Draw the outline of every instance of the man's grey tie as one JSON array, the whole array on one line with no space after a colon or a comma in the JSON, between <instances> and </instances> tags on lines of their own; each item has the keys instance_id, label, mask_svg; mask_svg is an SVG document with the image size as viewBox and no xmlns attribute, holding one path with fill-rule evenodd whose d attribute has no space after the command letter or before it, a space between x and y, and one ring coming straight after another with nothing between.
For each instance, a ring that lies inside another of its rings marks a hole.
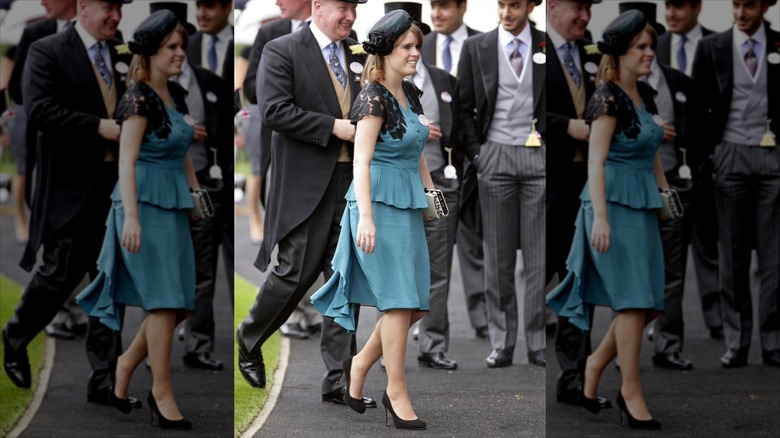
<instances>
[{"instance_id":1,"label":"man's grey tie","mask_svg":"<svg viewBox=\"0 0 780 438\"><path fill-rule=\"evenodd\" d=\"M566 43L564 46L565 55L564 58L564 64L572 80L578 88L581 86L581 76L579 71L575 65L573 57L571 53L573 43Z\"/></svg>"},{"instance_id":2,"label":"man's grey tie","mask_svg":"<svg viewBox=\"0 0 780 438\"><path fill-rule=\"evenodd\" d=\"M520 44L520 40L516 38L513 40L514 46L514 50L510 53L509 60L511 65L515 72L518 79L521 75L523 67L523 61L522 56L519 51Z\"/></svg>"},{"instance_id":3,"label":"man's grey tie","mask_svg":"<svg viewBox=\"0 0 780 438\"><path fill-rule=\"evenodd\" d=\"M336 54L336 45L333 41L327 46L328 50L328 62L330 67L334 73L340 83L342 87L346 88L347 79L346 74L341 65L338 57Z\"/></svg>"},{"instance_id":4,"label":"man's grey tie","mask_svg":"<svg viewBox=\"0 0 780 438\"><path fill-rule=\"evenodd\" d=\"M97 42L92 46L94 63L98 72L106 85L111 89L112 83L112 74L106 63L104 58L102 55L103 42Z\"/></svg>"},{"instance_id":5,"label":"man's grey tie","mask_svg":"<svg viewBox=\"0 0 780 438\"><path fill-rule=\"evenodd\" d=\"M757 70L758 64L758 60L756 55L754 51L755 40L749 37L748 42L747 52L745 53L744 60L751 77L755 77Z\"/></svg>"}]
</instances>

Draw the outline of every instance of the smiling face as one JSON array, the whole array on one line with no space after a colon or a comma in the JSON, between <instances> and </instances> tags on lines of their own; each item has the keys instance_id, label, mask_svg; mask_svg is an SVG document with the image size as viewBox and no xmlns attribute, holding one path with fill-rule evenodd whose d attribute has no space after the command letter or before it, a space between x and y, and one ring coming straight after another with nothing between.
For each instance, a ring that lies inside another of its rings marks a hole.
<instances>
[{"instance_id":1,"label":"smiling face","mask_svg":"<svg viewBox=\"0 0 780 438\"><path fill-rule=\"evenodd\" d=\"M647 27L634 38L626 53L619 57L621 69L621 78L624 72L628 73L632 76L639 77L647 75L650 73L653 60L655 56L654 47L655 44L651 32L654 32L651 27Z\"/></svg>"},{"instance_id":2,"label":"smiling face","mask_svg":"<svg viewBox=\"0 0 780 438\"><path fill-rule=\"evenodd\" d=\"M166 36L156 54L149 57L150 72L156 72L166 77L176 76L180 74L182 70L182 65L185 59L186 55L184 44L184 39L182 35L183 29L178 27Z\"/></svg>"},{"instance_id":3,"label":"smiling face","mask_svg":"<svg viewBox=\"0 0 780 438\"><path fill-rule=\"evenodd\" d=\"M519 35L527 23L529 14L533 11L535 4L534 0L498 0L498 12L501 25L505 30L516 36Z\"/></svg>"},{"instance_id":4,"label":"smiling face","mask_svg":"<svg viewBox=\"0 0 780 438\"><path fill-rule=\"evenodd\" d=\"M229 24L228 20L233 8L231 2L224 5L219 1L205 2L207 1L199 1L197 4L196 18L198 23L199 30L210 35L216 35Z\"/></svg>"},{"instance_id":5,"label":"smiling face","mask_svg":"<svg viewBox=\"0 0 780 438\"><path fill-rule=\"evenodd\" d=\"M98 0L79 0L79 22L90 35L99 41L105 41L114 38L119 23L122 17L122 3L116 3Z\"/></svg>"},{"instance_id":6,"label":"smiling face","mask_svg":"<svg viewBox=\"0 0 780 438\"><path fill-rule=\"evenodd\" d=\"M433 25L435 31L445 35L450 35L460 27L463 23L463 18L467 8L467 2L464 0L459 4L454 0L440 0L431 2L431 18Z\"/></svg>"},{"instance_id":7,"label":"smiling face","mask_svg":"<svg viewBox=\"0 0 780 438\"><path fill-rule=\"evenodd\" d=\"M697 3L695 7L691 5L688 1L681 2L667 1L665 17L670 32L682 35L686 34L694 28L698 22L698 16L701 11L701 3Z\"/></svg>"},{"instance_id":8,"label":"smiling face","mask_svg":"<svg viewBox=\"0 0 780 438\"><path fill-rule=\"evenodd\" d=\"M393 50L385 59L384 65L387 72L401 77L405 77L416 73L416 69L420 56L420 48L422 44L421 33L419 35L410 29L396 39Z\"/></svg>"},{"instance_id":9,"label":"smiling face","mask_svg":"<svg viewBox=\"0 0 780 438\"><path fill-rule=\"evenodd\" d=\"M341 41L348 37L356 18L356 4L344 1L330 0L315 0L314 5L313 20L319 29L329 38L333 41Z\"/></svg>"},{"instance_id":10,"label":"smiling face","mask_svg":"<svg viewBox=\"0 0 780 438\"><path fill-rule=\"evenodd\" d=\"M547 3L548 19L548 23L554 28L557 33L567 41L571 41L578 40L584 37L591 17L591 3L587 1L565 0L549 0Z\"/></svg>"},{"instance_id":11,"label":"smiling face","mask_svg":"<svg viewBox=\"0 0 780 438\"><path fill-rule=\"evenodd\" d=\"M763 16L767 11L769 6L768 2L760 0L732 0L732 10L735 23L737 28L749 35L752 35L760 28Z\"/></svg>"}]
</instances>

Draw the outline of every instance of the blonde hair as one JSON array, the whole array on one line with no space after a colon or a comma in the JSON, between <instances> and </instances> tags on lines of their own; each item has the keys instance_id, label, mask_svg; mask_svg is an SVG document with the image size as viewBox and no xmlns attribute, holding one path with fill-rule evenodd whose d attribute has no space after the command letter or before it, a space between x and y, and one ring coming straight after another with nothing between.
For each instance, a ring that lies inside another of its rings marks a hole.
<instances>
[{"instance_id":1,"label":"blonde hair","mask_svg":"<svg viewBox=\"0 0 780 438\"><path fill-rule=\"evenodd\" d=\"M620 78L619 70L620 62L619 58L623 55L610 55L604 54L601 59L596 77L596 83L599 84L603 82L617 82ZM646 33L653 39L651 44L654 50L657 44L658 36L652 25L648 23L643 30L634 37L629 45L629 49L634 45L641 35L642 33Z\"/></svg>"},{"instance_id":2,"label":"blonde hair","mask_svg":"<svg viewBox=\"0 0 780 438\"><path fill-rule=\"evenodd\" d=\"M127 77L127 84L129 87L133 83L147 82L150 78L150 55L144 55L134 54L129 69ZM179 34L182 38L182 47L185 51L188 44L189 36L186 30L181 24L177 24L175 28L162 40L159 47L161 47L166 44L173 34L174 32Z\"/></svg>"},{"instance_id":3,"label":"blonde hair","mask_svg":"<svg viewBox=\"0 0 780 438\"><path fill-rule=\"evenodd\" d=\"M364 83L369 82L379 82L385 79L385 60L385 56L375 55L369 55L364 66L364 68L361 79ZM397 47L406 32L412 32L418 42L418 50L422 47L423 41L423 34L420 28L413 22L408 30L396 38L393 50Z\"/></svg>"}]
</instances>

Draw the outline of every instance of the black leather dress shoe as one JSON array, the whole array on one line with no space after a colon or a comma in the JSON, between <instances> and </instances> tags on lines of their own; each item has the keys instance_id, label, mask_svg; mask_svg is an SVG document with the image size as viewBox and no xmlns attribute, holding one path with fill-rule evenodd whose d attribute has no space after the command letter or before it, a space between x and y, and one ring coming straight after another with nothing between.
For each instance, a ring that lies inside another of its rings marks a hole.
<instances>
[{"instance_id":1,"label":"black leather dress shoe","mask_svg":"<svg viewBox=\"0 0 780 438\"><path fill-rule=\"evenodd\" d=\"M186 353L183 357L184 364L189 367L217 371L223 369L223 363L217 359L211 358L210 353L205 352L203 353Z\"/></svg>"},{"instance_id":2,"label":"black leather dress shoe","mask_svg":"<svg viewBox=\"0 0 780 438\"><path fill-rule=\"evenodd\" d=\"M63 323L49 323L45 328L45 333L49 336L60 339L66 340L70 340L75 338L75 334Z\"/></svg>"},{"instance_id":3,"label":"black leather dress shoe","mask_svg":"<svg viewBox=\"0 0 780 438\"><path fill-rule=\"evenodd\" d=\"M345 387L342 387L328 393L322 395L322 402L326 402L343 405L347 405L344 401ZM367 409L368 408L376 408L377 404L375 400L369 397L364 396L362 399Z\"/></svg>"},{"instance_id":4,"label":"black leather dress shoe","mask_svg":"<svg viewBox=\"0 0 780 438\"><path fill-rule=\"evenodd\" d=\"M238 345L239 358L238 363L240 373L242 376L250 386L258 388L264 388L266 384L266 377L262 353L260 352L257 359L250 358L246 349L242 341L238 331L236 332L236 341Z\"/></svg>"},{"instance_id":5,"label":"black leather dress shoe","mask_svg":"<svg viewBox=\"0 0 780 438\"><path fill-rule=\"evenodd\" d=\"M559 403L563 403L580 406L581 405L580 398L580 392L579 387L565 392L556 394L556 401ZM607 398L599 396L597 399L599 404L602 409L607 409L612 407L611 402Z\"/></svg>"},{"instance_id":6,"label":"black leather dress shoe","mask_svg":"<svg viewBox=\"0 0 780 438\"><path fill-rule=\"evenodd\" d=\"M489 368L493 368L506 367L512 365L512 353L504 350L498 349L494 349L491 353L486 360Z\"/></svg>"},{"instance_id":7,"label":"black leather dress shoe","mask_svg":"<svg viewBox=\"0 0 780 438\"><path fill-rule=\"evenodd\" d=\"M322 323L318 324L308 325L306 329L310 335L315 336L320 334L322 330Z\"/></svg>"},{"instance_id":8,"label":"black leather dress shoe","mask_svg":"<svg viewBox=\"0 0 780 438\"><path fill-rule=\"evenodd\" d=\"M691 362L685 359L681 358L677 352L670 353L656 353L652 359L655 365L662 368L687 371L692 370L693 367Z\"/></svg>"},{"instance_id":9,"label":"black leather dress shoe","mask_svg":"<svg viewBox=\"0 0 780 438\"><path fill-rule=\"evenodd\" d=\"M13 350L7 337L4 328L2 334L4 353L3 361L4 369L10 380L18 387L27 389L31 387L31 375L30 366L27 354L26 347L20 348L16 351Z\"/></svg>"},{"instance_id":10,"label":"black leather dress shoe","mask_svg":"<svg viewBox=\"0 0 780 438\"><path fill-rule=\"evenodd\" d=\"M112 406L111 397L113 389L109 388L104 388L99 390L95 390L91 392L88 392L87 399L88 403L94 403L108 406ZM138 398L132 396L128 396L128 402L131 408L135 408L136 409L144 407L142 403Z\"/></svg>"},{"instance_id":11,"label":"black leather dress shoe","mask_svg":"<svg viewBox=\"0 0 780 438\"><path fill-rule=\"evenodd\" d=\"M489 337L488 327L484 326L486 327L481 327L476 329L475 332L475 336L480 339L488 339Z\"/></svg>"},{"instance_id":12,"label":"black leather dress shoe","mask_svg":"<svg viewBox=\"0 0 780 438\"><path fill-rule=\"evenodd\" d=\"M441 352L437 353L421 353L418 357L419 364L423 364L436 369L454 370L457 369L457 364L455 361L448 358Z\"/></svg>"},{"instance_id":13,"label":"black leather dress shoe","mask_svg":"<svg viewBox=\"0 0 780 438\"><path fill-rule=\"evenodd\" d=\"M729 349L720 360L722 364L723 368L734 368L745 367L747 364L747 351L743 349Z\"/></svg>"},{"instance_id":14,"label":"black leather dress shoe","mask_svg":"<svg viewBox=\"0 0 780 438\"><path fill-rule=\"evenodd\" d=\"M307 331L302 328L299 323L294 323L290 324L283 324L280 328L281 334L292 339L296 339L301 340L308 339L309 335Z\"/></svg>"},{"instance_id":15,"label":"black leather dress shoe","mask_svg":"<svg viewBox=\"0 0 780 438\"><path fill-rule=\"evenodd\" d=\"M764 364L777 367L780 367L780 349L769 351L763 351L762 354Z\"/></svg>"},{"instance_id":16,"label":"black leather dress shoe","mask_svg":"<svg viewBox=\"0 0 780 438\"><path fill-rule=\"evenodd\" d=\"M545 350L538 350L536 351L531 351L527 353L528 359L530 364L542 367L546 367L546 355Z\"/></svg>"}]
</instances>

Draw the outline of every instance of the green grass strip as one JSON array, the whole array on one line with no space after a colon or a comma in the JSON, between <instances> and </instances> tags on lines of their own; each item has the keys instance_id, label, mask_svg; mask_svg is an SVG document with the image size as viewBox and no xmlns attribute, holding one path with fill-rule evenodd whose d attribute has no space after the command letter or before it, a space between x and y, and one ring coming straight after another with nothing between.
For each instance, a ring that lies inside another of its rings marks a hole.
<instances>
[{"instance_id":1,"label":"green grass strip","mask_svg":"<svg viewBox=\"0 0 780 438\"><path fill-rule=\"evenodd\" d=\"M32 399L38 384L38 375L43 365L45 350L45 334L41 333L27 347L28 356L31 364L32 380L32 387L28 389L17 388L10 380L4 371L0 372L0 424L0 436L6 436L23 415ZM20 300L23 288L0 273L0 322L3 326L11 317ZM4 357L4 349L0 347L0 362Z\"/></svg>"},{"instance_id":2,"label":"green grass strip","mask_svg":"<svg viewBox=\"0 0 780 438\"><path fill-rule=\"evenodd\" d=\"M267 376L267 383L265 388L259 389L249 386L240 374L238 367L238 354L237 347L234 342L234 436L239 437L241 433L247 429L263 407L273 382L273 374L278 364L280 337L278 330L262 347ZM235 293L234 328L238 325L247 314L256 297L257 291L256 287L238 275L235 275Z\"/></svg>"}]
</instances>

